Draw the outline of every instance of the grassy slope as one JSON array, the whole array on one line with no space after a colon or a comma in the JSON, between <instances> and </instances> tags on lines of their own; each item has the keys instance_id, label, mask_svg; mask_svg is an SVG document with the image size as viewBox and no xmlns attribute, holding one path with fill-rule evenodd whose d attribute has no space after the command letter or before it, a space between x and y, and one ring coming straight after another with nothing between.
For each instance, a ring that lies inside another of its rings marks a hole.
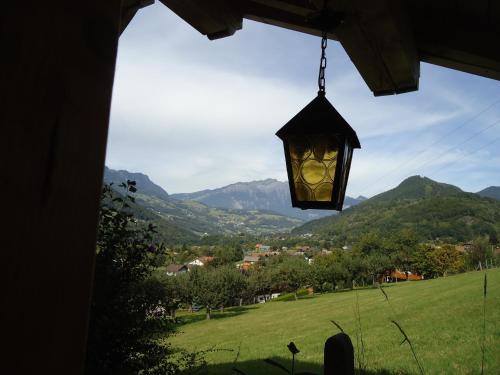
<instances>
[{"instance_id":1,"label":"grassy slope","mask_svg":"<svg viewBox=\"0 0 500 375\"><path fill-rule=\"evenodd\" d=\"M392 311L379 290L371 289L322 295L293 302L274 302L226 312L209 321L194 318L192 322L179 327L181 333L173 338L173 344L195 350L200 350L212 347L237 349L241 342L241 352L236 366L247 374L279 374L274 369L260 360L272 356L288 366L289 354L285 345L293 340L301 351L298 357L300 370L307 370L322 373L323 344L328 337L338 331L329 321L334 318L351 337L356 348L356 327L353 313L357 294L359 298L360 311L368 365L369 369L386 369L396 374L403 370L413 374L418 371L407 345L398 345L403 340L396 327L390 323L390 319L395 319L402 325L413 342L427 374L476 374L480 372L481 355L480 340L483 292L483 273L474 272L438 279L404 283L389 286L385 289L391 301ZM500 370L500 269L488 271L486 374L498 374ZM230 374L235 353L219 351L208 355L210 374Z\"/></svg>"}]
</instances>

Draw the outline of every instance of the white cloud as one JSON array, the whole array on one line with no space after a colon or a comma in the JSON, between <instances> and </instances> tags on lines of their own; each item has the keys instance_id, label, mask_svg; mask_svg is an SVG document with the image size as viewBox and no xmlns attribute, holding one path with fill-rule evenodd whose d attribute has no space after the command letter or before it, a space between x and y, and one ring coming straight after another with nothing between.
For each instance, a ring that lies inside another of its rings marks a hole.
<instances>
[{"instance_id":1,"label":"white cloud","mask_svg":"<svg viewBox=\"0 0 500 375\"><path fill-rule=\"evenodd\" d=\"M286 176L281 143L273 134L315 96L314 85L318 43L316 38L256 23L246 23L245 28L233 37L211 43L164 8L156 7L154 11L143 11L122 36L116 73L107 159L108 166L144 172L170 192L185 192L217 187L231 183L272 177L284 180ZM460 136L481 127L498 116L498 110L489 111L455 134L439 143L438 147L426 148L455 126L465 121L490 102L492 93L500 98L500 92L490 81L423 64L420 92L388 97L374 97L340 46L332 42L328 50L332 56L327 73L327 95L338 110L355 127L364 148L355 152L348 193L370 195L393 186L425 161L431 159L423 173L460 157L460 152L451 152L441 159L431 160L439 152L460 140ZM402 163L413 158L417 153L417 158L378 183L373 183ZM459 172L446 176L450 183L462 183ZM461 89L461 82L466 82L468 90ZM472 159L468 161L471 165L478 159ZM484 182L487 178L476 178Z\"/></svg>"}]
</instances>

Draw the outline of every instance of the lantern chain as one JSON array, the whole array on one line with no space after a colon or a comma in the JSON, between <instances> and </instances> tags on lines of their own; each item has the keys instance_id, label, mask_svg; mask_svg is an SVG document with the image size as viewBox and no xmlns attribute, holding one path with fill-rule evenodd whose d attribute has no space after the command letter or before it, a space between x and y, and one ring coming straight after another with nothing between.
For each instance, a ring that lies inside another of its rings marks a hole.
<instances>
[{"instance_id":1,"label":"lantern chain","mask_svg":"<svg viewBox=\"0 0 500 375\"><path fill-rule=\"evenodd\" d=\"M321 46L321 55L319 71L318 80L318 84L319 92L324 93L325 93L325 72L327 64L326 53L326 49L328 40L326 31L323 31L322 35Z\"/></svg>"}]
</instances>

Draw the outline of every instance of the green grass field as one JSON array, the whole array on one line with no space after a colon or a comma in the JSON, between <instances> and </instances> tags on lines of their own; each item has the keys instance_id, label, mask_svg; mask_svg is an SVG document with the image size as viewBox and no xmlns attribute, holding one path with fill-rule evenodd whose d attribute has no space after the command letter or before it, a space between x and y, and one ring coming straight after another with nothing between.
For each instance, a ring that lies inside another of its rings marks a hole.
<instances>
[{"instance_id":1,"label":"green grass field","mask_svg":"<svg viewBox=\"0 0 500 375\"><path fill-rule=\"evenodd\" d=\"M357 345L357 332L355 315L356 299L358 299L368 374L415 374L419 372L407 343L400 345L403 338L391 319L400 323L412 341L426 374L479 374L481 367L481 344L483 297L483 272L473 272L439 279L414 282L406 282L384 286L390 301L390 306L379 289L371 289L325 294L290 302L274 302L232 309L216 314L211 321L203 321L203 312L184 316L185 323L178 327L179 333L171 339L174 346L183 347L192 351L212 348L231 349L235 352L217 351L207 354L209 374L236 374L230 369L234 366L246 374L285 374L262 361L266 358L272 358L289 367L291 355L285 345L293 340L301 351L297 356L297 370L322 374L323 346L326 339L339 331L329 320L336 320L351 337L356 351ZM486 341L485 374L500 374L500 269L488 270L488 292L486 302ZM240 352L237 363L233 364L239 346Z\"/></svg>"}]
</instances>

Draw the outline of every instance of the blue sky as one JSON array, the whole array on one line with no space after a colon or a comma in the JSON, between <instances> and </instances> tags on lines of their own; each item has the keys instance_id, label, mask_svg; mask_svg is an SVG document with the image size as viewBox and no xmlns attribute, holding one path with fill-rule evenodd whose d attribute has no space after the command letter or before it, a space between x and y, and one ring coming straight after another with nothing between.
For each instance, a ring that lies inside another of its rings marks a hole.
<instances>
[{"instance_id":1,"label":"blue sky","mask_svg":"<svg viewBox=\"0 0 500 375\"><path fill-rule=\"evenodd\" d=\"M146 173L170 193L187 192L219 187L236 182L273 178L287 180L282 145L274 133L316 95L320 45L319 38L263 24L244 20L243 28L230 38L210 41L160 3L140 11L121 35L114 88L106 164L112 168ZM500 82L427 64L421 63L420 91L394 96L374 97L339 43L331 41L327 49L328 65L326 76L327 97L357 132L363 149L355 150L347 194L371 196L395 186L406 177L417 174L456 185L467 191L477 191L491 185L500 185Z\"/></svg>"}]
</instances>

